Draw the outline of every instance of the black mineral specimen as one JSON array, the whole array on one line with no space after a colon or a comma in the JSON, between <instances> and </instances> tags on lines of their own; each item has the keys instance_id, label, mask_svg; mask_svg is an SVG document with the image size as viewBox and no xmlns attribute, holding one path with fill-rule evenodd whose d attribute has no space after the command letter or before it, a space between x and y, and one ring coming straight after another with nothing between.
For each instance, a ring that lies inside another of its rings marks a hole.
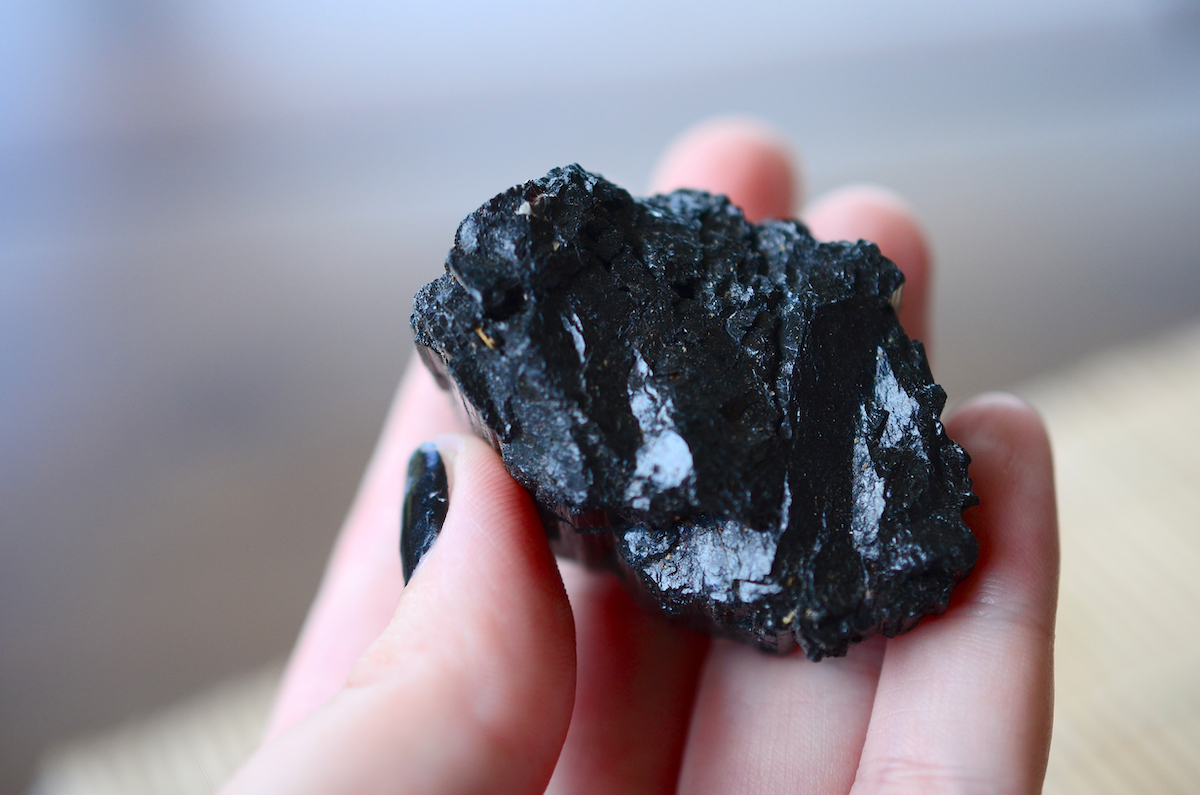
<instances>
[{"instance_id":1,"label":"black mineral specimen","mask_svg":"<svg viewBox=\"0 0 1200 795\"><path fill-rule=\"evenodd\" d=\"M921 343L907 339L894 313L904 276L871 242L818 244L798 222L770 220L754 226L725 198L687 189L642 200L578 166L567 166L497 196L462 221L443 276L418 292L412 321L421 355L444 386L456 388L477 429L499 449L510 473L534 495L557 551L620 573L635 591L669 615L701 629L784 654L799 644L811 659L844 654L849 644L879 631L891 637L946 609L953 586L970 572L979 549L961 515L974 501L965 452L946 436L939 418L946 394L932 379Z\"/></svg>"}]
</instances>

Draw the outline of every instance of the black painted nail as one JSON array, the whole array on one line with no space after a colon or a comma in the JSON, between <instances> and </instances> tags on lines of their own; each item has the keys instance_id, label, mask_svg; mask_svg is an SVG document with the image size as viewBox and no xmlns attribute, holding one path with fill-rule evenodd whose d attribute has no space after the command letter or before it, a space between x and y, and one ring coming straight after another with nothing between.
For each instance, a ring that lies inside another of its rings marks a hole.
<instances>
[{"instance_id":1,"label":"black painted nail","mask_svg":"<svg viewBox=\"0 0 1200 795\"><path fill-rule=\"evenodd\" d=\"M432 546L441 530L447 514L449 491L446 469L441 454L433 443L425 443L416 450L410 459L405 490L405 496L401 517L400 552L404 581L408 582L419 563Z\"/></svg>"}]
</instances>

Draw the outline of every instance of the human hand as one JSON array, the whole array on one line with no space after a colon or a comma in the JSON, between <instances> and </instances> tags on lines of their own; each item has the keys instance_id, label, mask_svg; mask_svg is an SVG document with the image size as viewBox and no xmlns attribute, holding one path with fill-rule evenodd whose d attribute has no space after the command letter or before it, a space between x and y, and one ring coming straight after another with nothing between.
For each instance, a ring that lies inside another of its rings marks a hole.
<instances>
[{"instance_id":1,"label":"human hand","mask_svg":"<svg viewBox=\"0 0 1200 795\"><path fill-rule=\"evenodd\" d=\"M451 480L451 504L441 535L405 589L396 548L407 458L421 441L459 429L450 403L415 361L405 379L281 686L266 743L228 786L225 792L659 793L943 791L1038 792L1050 742L1052 645L1058 562L1053 488L1047 439L1036 414L1013 397L987 396L971 401L947 422L949 434L973 455L971 473L982 502L965 516L982 545L975 572L956 590L950 611L895 639L875 638L852 648L846 657L811 663L801 657L771 658L748 647L699 636L644 614L614 577L554 562L530 500L483 442L458 435L439 439ZM727 194L753 218L791 215L797 189L787 151L766 131L744 122L717 122L700 128L673 145L658 169L652 191L692 186ZM889 195L870 189L846 189L817 203L804 218L819 239L872 239L907 275L901 320L912 337L925 338L930 269L922 234L905 208Z\"/></svg>"}]
</instances>

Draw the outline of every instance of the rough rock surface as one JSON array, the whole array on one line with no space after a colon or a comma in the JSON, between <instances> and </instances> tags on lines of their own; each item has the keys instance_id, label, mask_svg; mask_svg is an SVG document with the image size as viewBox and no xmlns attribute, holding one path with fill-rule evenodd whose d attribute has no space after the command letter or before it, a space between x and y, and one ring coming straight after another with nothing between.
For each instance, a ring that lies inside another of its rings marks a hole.
<instances>
[{"instance_id":1,"label":"rough rock surface","mask_svg":"<svg viewBox=\"0 0 1200 795\"><path fill-rule=\"evenodd\" d=\"M964 450L946 436L939 418L946 394L932 379L922 345L905 337L893 308L904 277L870 242L818 244L798 222L769 220L754 226L725 197L687 190L641 199L574 165L498 195L462 221L443 276L418 292L412 322L422 357L447 388L455 388L480 432L500 450L509 472L535 496L557 550L621 574L635 591L669 615L714 634L735 637L783 654L799 644L810 658L845 654L848 645L879 631L891 637L946 609L952 588L971 571L978 546L961 516L974 501Z\"/></svg>"}]
</instances>

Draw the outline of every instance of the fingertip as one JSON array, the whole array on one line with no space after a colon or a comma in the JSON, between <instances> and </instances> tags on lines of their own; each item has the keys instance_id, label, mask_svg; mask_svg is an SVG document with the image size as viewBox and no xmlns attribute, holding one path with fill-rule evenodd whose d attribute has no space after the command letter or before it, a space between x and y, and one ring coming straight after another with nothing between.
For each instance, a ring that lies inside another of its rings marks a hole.
<instances>
[{"instance_id":1,"label":"fingertip","mask_svg":"<svg viewBox=\"0 0 1200 795\"><path fill-rule=\"evenodd\" d=\"M750 221L756 222L768 217L793 218L802 193L799 156L779 131L762 121L747 117L722 117L704 122L686 131L672 142L660 159L650 182L650 193L661 193L683 188L692 188L728 196L733 203L741 207Z\"/></svg>"},{"instance_id":2,"label":"fingertip","mask_svg":"<svg viewBox=\"0 0 1200 795\"><path fill-rule=\"evenodd\" d=\"M824 194L806 208L803 215L808 225L817 237L823 240L853 240L861 238L863 231L875 231L875 236L867 239L872 240L900 232L916 239L895 241L899 244L908 244L905 248L924 248L923 236L913 208L901 195L886 187L870 184L856 184L846 186Z\"/></svg>"},{"instance_id":3,"label":"fingertip","mask_svg":"<svg viewBox=\"0 0 1200 795\"><path fill-rule=\"evenodd\" d=\"M417 356L413 354L395 394L377 446L328 562L324 577L281 682L266 734L269 739L278 736L339 692L356 661L391 621L403 586L401 561L397 554L397 522L408 461L417 444L430 436L463 428L454 404Z\"/></svg>"},{"instance_id":4,"label":"fingertip","mask_svg":"<svg viewBox=\"0 0 1200 795\"><path fill-rule=\"evenodd\" d=\"M1052 633L1059 563L1059 545L1051 441L1042 418L1035 408L1015 395L991 392L971 399L946 421L947 431L971 456L970 472L980 504L968 510L964 517L980 542L980 556L975 575L965 584L960 599L992 599L997 594L1005 594L1004 603Z\"/></svg>"},{"instance_id":5,"label":"fingertip","mask_svg":"<svg viewBox=\"0 0 1200 795\"><path fill-rule=\"evenodd\" d=\"M1048 432L1040 414L1033 405L1016 395L1004 392L988 392L974 397L965 402L947 421L948 429L962 437L970 437L980 447L1001 447L1010 453L1018 449L1037 456L1040 462L1039 468L1051 465L1051 446Z\"/></svg>"},{"instance_id":6,"label":"fingertip","mask_svg":"<svg viewBox=\"0 0 1200 795\"><path fill-rule=\"evenodd\" d=\"M1058 555L1053 481L1048 437L1036 410L1012 395L990 394L972 400L947 421L947 430L972 456L970 471L981 502L963 516L980 542L980 556L970 577L957 587L946 615L925 620L913 631L889 640L856 786L866 792L909 788L913 781L927 783L926 788L964 790L983 780L996 792L1037 792L1045 773L1053 711L1053 651Z\"/></svg>"},{"instance_id":7,"label":"fingertip","mask_svg":"<svg viewBox=\"0 0 1200 795\"><path fill-rule=\"evenodd\" d=\"M899 316L903 326L910 337L929 343L929 298L932 276L932 264L930 250L924 231L910 205L896 193L883 187L868 185L853 185L826 194L805 211L804 220L814 235L823 241L867 240L876 244L884 255L895 263L905 275L906 280Z\"/></svg>"},{"instance_id":8,"label":"fingertip","mask_svg":"<svg viewBox=\"0 0 1200 795\"><path fill-rule=\"evenodd\" d=\"M518 793L543 791L554 769L570 722L575 686L574 629L569 604L538 515L527 493L507 474L496 452L474 436L439 437L435 447L447 451L452 493L441 531L402 595L390 622L355 664L343 688L291 728L264 745L228 786L228 792L419 792Z\"/></svg>"},{"instance_id":9,"label":"fingertip","mask_svg":"<svg viewBox=\"0 0 1200 795\"><path fill-rule=\"evenodd\" d=\"M507 473L498 454L483 441L471 435L447 435L435 440L439 451L445 449L449 499L443 527L407 586L394 620L386 633L401 642L453 630L466 645L501 643L504 647L537 646L553 661L574 653L574 629L565 590L531 496Z\"/></svg>"},{"instance_id":10,"label":"fingertip","mask_svg":"<svg viewBox=\"0 0 1200 795\"><path fill-rule=\"evenodd\" d=\"M1011 393L992 392L975 396L963 404L946 422L947 431L972 457L971 472L978 488L986 490L1003 489L1001 496L1008 497L1017 492L1043 500L1054 500L1052 442L1040 413L1030 403Z\"/></svg>"}]
</instances>

